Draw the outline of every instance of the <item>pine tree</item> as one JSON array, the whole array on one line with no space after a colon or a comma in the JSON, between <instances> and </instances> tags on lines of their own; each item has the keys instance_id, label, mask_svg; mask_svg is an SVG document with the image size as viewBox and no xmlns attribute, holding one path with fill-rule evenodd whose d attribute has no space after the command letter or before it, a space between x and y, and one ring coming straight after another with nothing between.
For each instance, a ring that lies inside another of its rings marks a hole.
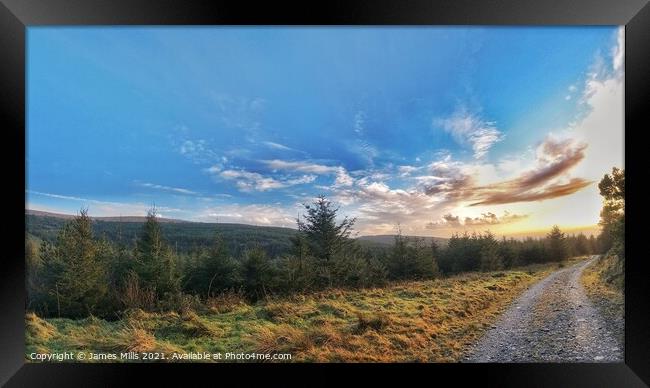
<instances>
[{"instance_id":1,"label":"pine tree","mask_svg":"<svg viewBox=\"0 0 650 388\"><path fill-rule=\"evenodd\" d=\"M408 239L402 235L400 227L398 225L397 232L394 238L394 243L389 255L388 269L391 278L396 279L407 279L414 271L412 260L409 260L409 255L407 243L408 243Z\"/></svg>"},{"instance_id":2,"label":"pine tree","mask_svg":"<svg viewBox=\"0 0 650 388\"><path fill-rule=\"evenodd\" d=\"M339 208L334 208L331 203L324 196L320 196L313 204L309 204L303 205L308 213L304 216L305 221L297 220L299 233L303 234L312 254L319 259L325 262L329 262L333 255L349 243L349 238L355 219L344 218L343 222L336 224L336 218Z\"/></svg>"},{"instance_id":3,"label":"pine tree","mask_svg":"<svg viewBox=\"0 0 650 388\"><path fill-rule=\"evenodd\" d=\"M503 269L503 261L500 254L499 245L493 234L488 230L485 234L480 237L481 248L480 255L480 270L487 271L498 270Z\"/></svg>"},{"instance_id":4,"label":"pine tree","mask_svg":"<svg viewBox=\"0 0 650 388\"><path fill-rule=\"evenodd\" d=\"M161 227L157 219L157 215L155 207L148 211L147 217L136 243L135 256L136 260L135 271L139 278L140 284L147 289L154 290L159 297L167 293L176 293L180 288L180 279L177 273L175 256L163 238Z\"/></svg>"},{"instance_id":5,"label":"pine tree","mask_svg":"<svg viewBox=\"0 0 650 388\"><path fill-rule=\"evenodd\" d=\"M237 262L230 257L225 243L220 233L217 231L214 236L211 245L208 249L201 249L193 266L189 271L187 282L187 288L195 293L209 297L218 292L235 287L238 281L237 270Z\"/></svg>"},{"instance_id":6,"label":"pine tree","mask_svg":"<svg viewBox=\"0 0 650 388\"><path fill-rule=\"evenodd\" d=\"M93 239L92 222L86 209L82 209L77 217L66 223L58 236L55 247L54 256L47 259L43 263L49 267L44 270L50 274L44 278L50 281L48 285L49 301L51 305L56 299L56 307L57 315L76 317L85 316L101 312L101 305L108 291L108 285L105 264L99 260L96 243ZM55 306L50 306L49 311L53 311Z\"/></svg>"},{"instance_id":7,"label":"pine tree","mask_svg":"<svg viewBox=\"0 0 650 388\"><path fill-rule=\"evenodd\" d=\"M554 225L551 230L547 236L548 246L549 244L548 259L550 261L560 261L564 260L567 256L566 236L560 229L557 225Z\"/></svg>"},{"instance_id":8,"label":"pine tree","mask_svg":"<svg viewBox=\"0 0 650 388\"><path fill-rule=\"evenodd\" d=\"M241 267L241 278L247 294L251 299L256 300L267 296L271 289L275 275L274 269L264 250L258 247L255 247L245 252Z\"/></svg>"}]
</instances>

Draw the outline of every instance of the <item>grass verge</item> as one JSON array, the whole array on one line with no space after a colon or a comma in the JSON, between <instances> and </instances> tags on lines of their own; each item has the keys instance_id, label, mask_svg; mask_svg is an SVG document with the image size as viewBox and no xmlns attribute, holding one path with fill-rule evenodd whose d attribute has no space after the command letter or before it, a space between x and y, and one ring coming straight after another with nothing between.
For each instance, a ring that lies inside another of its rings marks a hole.
<instances>
[{"instance_id":1,"label":"grass verge","mask_svg":"<svg viewBox=\"0 0 650 388\"><path fill-rule=\"evenodd\" d=\"M584 270L581 278L581 282L589 298L597 307L616 336L621 346L624 342L623 336L624 316L624 299L623 278L624 274L619 261L616 257L602 255L595 262Z\"/></svg>"},{"instance_id":2,"label":"grass verge","mask_svg":"<svg viewBox=\"0 0 650 388\"><path fill-rule=\"evenodd\" d=\"M31 352L157 352L174 353L201 352L290 353L294 362L455 362L460 360L467 346L473 344L508 305L528 287L556 269L557 265L545 265L507 271L465 274L436 280L395 283L385 287L356 290L329 290L312 294L268 299L254 305L232 300L213 300L201 310L157 314L136 310L127 312L120 321L107 322L93 317L81 320L59 319L43 319L27 313L27 360Z\"/></svg>"}]
</instances>

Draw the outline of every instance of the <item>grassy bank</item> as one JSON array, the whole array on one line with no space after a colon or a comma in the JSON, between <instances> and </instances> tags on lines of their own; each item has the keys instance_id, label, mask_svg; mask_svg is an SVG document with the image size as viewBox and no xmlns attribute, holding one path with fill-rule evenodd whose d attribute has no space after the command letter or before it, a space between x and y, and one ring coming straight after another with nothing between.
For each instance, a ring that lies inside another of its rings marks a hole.
<instances>
[{"instance_id":1,"label":"grassy bank","mask_svg":"<svg viewBox=\"0 0 650 388\"><path fill-rule=\"evenodd\" d=\"M611 326L612 331L616 334L620 343L623 344L624 298L624 272L620 262L615 256L601 256L596 262L584 270L581 280L583 286L588 296L598 308L606 320Z\"/></svg>"},{"instance_id":2,"label":"grassy bank","mask_svg":"<svg viewBox=\"0 0 650 388\"><path fill-rule=\"evenodd\" d=\"M586 291L590 298L597 300L603 299L608 301L616 311L622 315L624 304L624 292L622 280L623 275L622 270L618 268L619 266L618 260L612 256L601 256L597 261L584 270L581 281Z\"/></svg>"},{"instance_id":3,"label":"grassy bank","mask_svg":"<svg viewBox=\"0 0 650 388\"><path fill-rule=\"evenodd\" d=\"M429 281L396 283L386 287L360 290L330 290L308 295L269 299L251 305L236 297L215 299L197 311L150 313L139 310L127 312L121 320L110 322L91 317L83 320L57 319L42 319L32 314L27 314L26 359L31 353L80 352L108 353L135 352L163 352L167 354L191 352L223 353L228 352L291 353L292 361L323 362L339 361L354 362L454 362L459 360L466 346L474 342L508 305L529 286L555 269L558 265L544 265L509 271L473 273Z\"/></svg>"}]
</instances>

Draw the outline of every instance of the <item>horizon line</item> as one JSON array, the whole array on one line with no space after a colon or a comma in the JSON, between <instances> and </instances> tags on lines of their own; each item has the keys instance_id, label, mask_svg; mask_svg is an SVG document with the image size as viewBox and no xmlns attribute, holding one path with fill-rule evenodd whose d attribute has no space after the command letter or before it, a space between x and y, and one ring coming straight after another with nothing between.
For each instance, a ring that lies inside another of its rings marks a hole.
<instances>
[{"instance_id":1,"label":"horizon line","mask_svg":"<svg viewBox=\"0 0 650 388\"><path fill-rule=\"evenodd\" d=\"M214 224L225 224L244 225L260 227L268 227L290 229L297 229L292 227L272 225L263 225L247 223L209 221L197 221L178 218L160 217L160 219L174 221L189 223ZM520 238L535 237L539 237L548 233L548 228L538 228L505 234L503 233L494 233L495 237ZM593 225L569 226L561 228L565 235L573 234L597 235L599 231L598 223ZM78 216L78 212L74 214L63 212L54 212L46 210L40 210L35 208L25 207L25 212L32 211L54 215L71 217ZM108 218L137 218L135 217L145 218L147 215L123 215L101 216L88 216L91 218L97 219ZM469 232L477 232L477 228L462 227L457 229L453 234ZM384 234L359 234L359 237L386 236L393 236L396 234ZM451 237L443 237L431 235L407 235L411 237L423 237L449 239ZM489 227L487 230L479 231L478 233L489 231Z\"/></svg>"}]
</instances>

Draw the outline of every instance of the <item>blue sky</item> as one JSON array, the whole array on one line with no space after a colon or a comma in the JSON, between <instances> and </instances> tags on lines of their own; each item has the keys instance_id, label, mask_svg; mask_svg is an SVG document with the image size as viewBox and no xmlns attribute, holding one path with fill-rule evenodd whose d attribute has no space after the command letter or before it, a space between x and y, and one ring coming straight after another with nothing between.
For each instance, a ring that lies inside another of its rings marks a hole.
<instances>
[{"instance_id":1,"label":"blue sky","mask_svg":"<svg viewBox=\"0 0 650 388\"><path fill-rule=\"evenodd\" d=\"M413 234L444 235L461 228L520 224L517 230L544 226L551 220L530 223L540 205L593 188L587 182L612 166L574 176L571 171L585 160L596 130L581 127L597 109L598 87L623 78L617 63L622 32L615 27L496 27L268 28L237 27L181 28L68 28L32 27L28 29L27 207L71 214L86 205L91 215L143 214L153 202L164 216L194 220L292 226L301 204L322 193L341 205L344 213L358 217L358 230L363 234L390 232L398 222ZM512 181L557 165L561 171L534 187L516 187L517 196L503 200L503 190L513 194ZM589 216L575 222L560 218L556 221L575 227L595 224L594 209L588 209ZM558 155L577 155L563 165ZM516 207L528 203L532 205L521 213ZM557 147L566 149L547 158ZM622 139L622 126L613 132ZM622 148L613 162L622 161Z\"/></svg>"}]
</instances>

